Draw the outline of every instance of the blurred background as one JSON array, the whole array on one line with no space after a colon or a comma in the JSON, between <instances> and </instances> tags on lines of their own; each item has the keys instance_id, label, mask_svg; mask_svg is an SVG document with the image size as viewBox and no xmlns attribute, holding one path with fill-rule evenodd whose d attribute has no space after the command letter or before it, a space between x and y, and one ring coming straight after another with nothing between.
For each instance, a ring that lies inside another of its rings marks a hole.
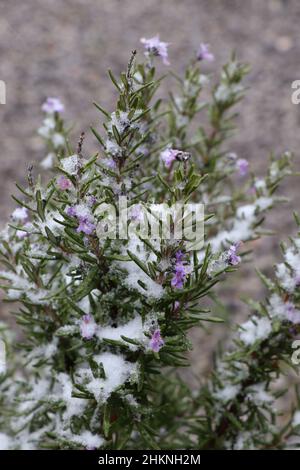
<instances>
[{"instance_id":1,"label":"blurred background","mask_svg":"<svg viewBox=\"0 0 300 470\"><path fill-rule=\"evenodd\" d=\"M248 79L249 90L238 120L239 132L232 141L232 151L249 160L252 170L263 175L267 167L269 150L278 153L287 149L295 152L296 169L299 169L299 136L300 106L291 104L291 82L300 78L299 52L300 48L300 0L163 0L47 0L0 1L0 79L6 82L8 103L0 106L0 157L1 161L0 200L0 226L4 225L14 206L10 196L14 191L14 181L23 182L28 163L42 160L46 152L36 132L42 120L41 104L47 96L58 96L66 106L65 118L76 125L73 134L76 139L82 130L88 131L90 125L98 125L99 115L92 106L94 99L110 110L114 97L114 91L105 71L110 67L116 74L125 68L131 51L136 48L142 57L141 36L150 37L158 33L163 41L170 42L170 60L172 68L180 72L198 48L200 42L209 43L216 58L213 68L219 70L222 63L226 62L231 52L235 50L239 59L251 64L252 70ZM273 264L279 260L278 241L288 234L295 233L292 211L299 209L299 179L295 177L286 181L280 193L291 197L291 202L270 214L266 226L277 231L276 235L253 244L255 264L242 266L238 286L234 280L234 291L228 283L227 298L233 313L241 309L239 294L249 294L261 299L264 292L254 273L254 266L264 266L266 272L271 271ZM200 349L196 349L195 362L197 370L204 356L200 343ZM196 342L202 342L197 335Z\"/></svg>"}]
</instances>

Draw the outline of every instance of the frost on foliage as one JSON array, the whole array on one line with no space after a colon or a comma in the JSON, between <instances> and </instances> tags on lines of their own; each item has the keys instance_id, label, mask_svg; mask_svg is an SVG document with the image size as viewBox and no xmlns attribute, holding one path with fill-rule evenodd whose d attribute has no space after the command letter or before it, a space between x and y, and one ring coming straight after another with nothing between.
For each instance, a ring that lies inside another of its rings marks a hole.
<instances>
[{"instance_id":1,"label":"frost on foliage","mask_svg":"<svg viewBox=\"0 0 300 470\"><path fill-rule=\"evenodd\" d=\"M274 191L281 178L289 173L290 157L286 154L271 163L271 169L265 178L257 178L250 174L249 162L228 152L224 143L234 126L232 109L244 93L242 79L248 68L234 60L223 68L221 80L215 87L202 70L202 63L214 59L207 45L203 43L168 102L154 97L160 81L155 78L154 60L157 56L168 64L168 44L155 37L142 40L148 64L137 64L134 51L126 71L118 78L109 74L119 96L115 109L107 111L96 104L97 109L104 117L104 126L93 129L95 152L87 156L83 133L73 150L62 118L63 104L55 98L49 98L43 105L44 119L39 131L47 149L41 167L57 172L44 183L29 169L27 186L19 189L18 205L0 236L1 286L8 302L18 300L17 319L23 331L24 340L17 353L9 346L7 368L0 377L0 407L8 412L0 415L0 447L15 449L94 449L114 447L138 449L149 448L203 448L209 441L211 431L219 439L219 429L230 429L224 440L224 448L256 447L257 432L248 435L249 415L263 409L263 417L273 414L273 394L269 388L268 377L259 375L260 347L272 348L281 337L281 351L299 322L297 291L299 280L298 243L285 250L285 262L277 267L277 279L272 285L272 296L239 328L233 340L234 347L218 361L216 379L205 391L205 398L192 397L187 385L173 370L188 364L186 354L190 349L189 329L208 320L219 321L218 316L208 314L203 297L214 298L214 284L241 262L240 244L259 236L259 227L265 213L280 201ZM108 224L98 209L107 204L117 208L119 195L127 198L131 221L140 222L141 207L151 204L201 201L206 204L208 216L214 214L206 223L205 249L198 253L188 252L186 240L171 239L144 241L136 236L129 239L107 237ZM234 419L228 424L228 415L239 408L244 420L235 428ZM199 409L206 410L209 423L205 429L205 418L191 422L190 416L199 416ZM206 112L207 127L201 127L201 114ZM203 86L211 99L202 99Z\"/></svg>"},{"instance_id":2,"label":"frost on foliage","mask_svg":"<svg viewBox=\"0 0 300 470\"><path fill-rule=\"evenodd\" d=\"M104 373L104 378L95 378L90 368L88 367L84 367L78 368L75 372L75 382L83 387L94 396L97 401L104 401L108 399L112 392L122 385L128 380L137 380L137 368L136 364L127 362L123 356L106 352L95 356L94 355L93 360L97 365L103 367Z\"/></svg>"},{"instance_id":3,"label":"frost on foliage","mask_svg":"<svg viewBox=\"0 0 300 470\"><path fill-rule=\"evenodd\" d=\"M73 155L68 157L67 157L60 160L60 164L63 170L67 173L71 175L75 175L78 172L79 160L77 155Z\"/></svg>"},{"instance_id":4,"label":"frost on foliage","mask_svg":"<svg viewBox=\"0 0 300 470\"><path fill-rule=\"evenodd\" d=\"M257 404L261 404L273 402L274 401L274 397L272 397L270 393L266 392L265 387L266 389L266 384L260 383L262 384L256 384L247 388L246 391L248 398L252 400Z\"/></svg>"},{"instance_id":5,"label":"frost on foliage","mask_svg":"<svg viewBox=\"0 0 300 470\"><path fill-rule=\"evenodd\" d=\"M294 304L290 301L283 301L281 297L277 294L273 294L269 300L268 311L271 317L280 319L282 321L290 321L293 323L300 323L300 310L296 308Z\"/></svg>"},{"instance_id":6,"label":"frost on foliage","mask_svg":"<svg viewBox=\"0 0 300 470\"><path fill-rule=\"evenodd\" d=\"M10 450L11 448L12 443L12 439L8 435L4 433L0 433L0 450Z\"/></svg>"},{"instance_id":7,"label":"frost on foliage","mask_svg":"<svg viewBox=\"0 0 300 470\"><path fill-rule=\"evenodd\" d=\"M219 251L222 247L222 245L229 241L234 243L241 241L246 241L252 238L255 234L255 224L258 222L260 214L272 206L273 202L272 198L258 198L254 204L249 204L238 207L235 217L232 223L232 228L226 231L222 231L215 237L211 241L212 248L213 252Z\"/></svg>"},{"instance_id":8,"label":"frost on foliage","mask_svg":"<svg viewBox=\"0 0 300 470\"><path fill-rule=\"evenodd\" d=\"M274 183L269 170L266 178L254 178L253 183L245 181L246 189L243 198L239 201L225 195L220 195L220 191L212 189L210 197L204 192L203 195L204 202L208 207L212 207L215 213L215 217L208 222L207 226L213 228L218 227L217 234L211 237L210 242L213 252L216 253L229 244L241 241L247 241L259 236L259 226L265 213L282 200L274 194ZM237 157L235 154L229 153L217 161L217 168L221 175L225 173L228 177L234 176ZM291 161L291 155L286 152L277 159L272 160L271 166L276 163L278 170L276 184L286 175L291 173L290 165ZM224 218L224 208L226 205L228 209L228 215ZM230 204L234 204L233 209Z\"/></svg>"},{"instance_id":9,"label":"frost on foliage","mask_svg":"<svg viewBox=\"0 0 300 470\"><path fill-rule=\"evenodd\" d=\"M232 385L228 384L230 385L225 385L224 387L214 394L214 397L222 402L226 403L231 400L235 398L238 393L239 393L240 387L239 385Z\"/></svg>"},{"instance_id":10,"label":"frost on foliage","mask_svg":"<svg viewBox=\"0 0 300 470\"><path fill-rule=\"evenodd\" d=\"M38 223L38 227L42 232L45 236L46 234L46 227L51 230L51 232L55 235L59 235L63 230L62 224L60 224L60 221L63 221L63 218L59 212L55 211L51 212L49 212L45 214L45 220Z\"/></svg>"},{"instance_id":11,"label":"frost on foliage","mask_svg":"<svg viewBox=\"0 0 300 470\"><path fill-rule=\"evenodd\" d=\"M104 327L99 327L97 335L98 339L109 339L119 341L124 341L122 336L141 343L145 342L146 338L144 332L145 331L143 326L141 317L138 315L128 322L124 324L117 327L106 326ZM133 344L127 343L128 347L133 350L137 350L137 345Z\"/></svg>"},{"instance_id":12,"label":"frost on foliage","mask_svg":"<svg viewBox=\"0 0 300 470\"><path fill-rule=\"evenodd\" d=\"M268 337L272 330L272 326L269 318L265 317L262 318L254 317L249 320L241 325L240 332L240 338L245 344L250 345L254 343L258 340L263 340Z\"/></svg>"},{"instance_id":13,"label":"frost on foliage","mask_svg":"<svg viewBox=\"0 0 300 470\"><path fill-rule=\"evenodd\" d=\"M289 247L284 253L284 263L277 264L276 273L278 280L283 287L290 293L294 291L296 287L300 284L300 261L299 244L297 244L293 247Z\"/></svg>"},{"instance_id":14,"label":"frost on foliage","mask_svg":"<svg viewBox=\"0 0 300 470\"><path fill-rule=\"evenodd\" d=\"M281 363L291 367L291 346L299 331L297 326L300 322L299 303L299 284L290 281L297 275L298 264L297 260L299 253L299 237L291 240L291 247L284 246L283 253L285 263L278 264L275 268L276 282L273 282L262 276L263 280L271 292L265 302L259 303L250 302L250 305L255 309L255 313L251 313L248 320L240 325L232 337L229 351L218 359L215 372L212 379L208 384L206 392L200 391L200 395L209 408L209 415L214 417L213 424L208 421L210 429L213 425L214 433L209 442L212 447L222 445L216 448L237 449L246 449L275 448L279 445L285 448L296 448L299 444L299 431L300 417L298 409L293 415L287 427L282 429L285 436L279 444L277 440L281 430L280 413L277 409L277 398L287 392L282 386L275 382L275 378L282 377ZM238 423L240 431L235 430L228 424L233 420ZM226 405L225 411L221 406L221 402ZM295 399L299 400L297 390Z\"/></svg>"},{"instance_id":15,"label":"frost on foliage","mask_svg":"<svg viewBox=\"0 0 300 470\"><path fill-rule=\"evenodd\" d=\"M78 444L82 447L86 448L88 450L94 450L100 448L101 448L105 441L101 436L93 434L89 431L85 431L78 435L73 435L71 436L67 433L62 433L61 437L70 440L76 444Z\"/></svg>"},{"instance_id":16,"label":"frost on foliage","mask_svg":"<svg viewBox=\"0 0 300 470\"><path fill-rule=\"evenodd\" d=\"M164 288L159 283L155 281L138 266L132 259L131 261L121 262L118 263L118 267L125 270L128 273L122 281L131 289L136 290L144 296L150 299L160 299L164 294ZM150 262L157 259L155 253L147 251L143 242L136 238L132 238L129 242L126 248L138 256L143 263Z\"/></svg>"}]
</instances>

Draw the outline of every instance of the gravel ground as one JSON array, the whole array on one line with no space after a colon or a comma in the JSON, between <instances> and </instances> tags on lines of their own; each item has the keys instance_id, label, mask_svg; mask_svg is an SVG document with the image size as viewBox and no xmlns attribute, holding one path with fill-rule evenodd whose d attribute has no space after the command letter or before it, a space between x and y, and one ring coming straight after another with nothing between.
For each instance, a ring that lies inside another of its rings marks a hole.
<instances>
[{"instance_id":1,"label":"gravel ground","mask_svg":"<svg viewBox=\"0 0 300 470\"><path fill-rule=\"evenodd\" d=\"M216 67L225 62L233 48L241 60L251 63L252 70L248 80L250 88L239 118L240 132L233 140L232 151L249 160L253 169L262 175L266 167L269 149L278 152L288 149L295 151L298 161L300 107L291 103L291 81L300 78L298 61L299 45L300 4L298 0L222 0L150 0L146 1L128 0L27 0L23 2L1 0L0 5L0 79L7 83L7 105L0 105L0 135L1 149L0 226L4 223L13 206L10 195L14 190L14 181L23 181L28 163L43 159L44 151L36 132L41 120L40 105L46 96L59 96L67 107L66 117L76 123L76 132L87 129L91 123L97 125L97 116L91 104L94 99L109 107L114 97L106 73L108 66L117 73L124 68L131 50L139 46L140 37L160 33L162 39L171 42L170 59L174 68L179 72L200 42L209 42L216 56ZM278 235L253 245L257 266L271 265L278 259L278 239L294 230L291 209L297 209L299 202L298 181L290 178L282 192L292 197L292 203L279 209L268 218L268 226L278 231ZM234 314L240 307L238 296L242 293L255 293L255 297L261 297L263 292L253 273L253 264L243 268L238 292L233 293L229 284L227 294ZM203 353L202 344L211 349L215 343L201 335L196 337L195 370L202 369L207 355Z\"/></svg>"}]
</instances>

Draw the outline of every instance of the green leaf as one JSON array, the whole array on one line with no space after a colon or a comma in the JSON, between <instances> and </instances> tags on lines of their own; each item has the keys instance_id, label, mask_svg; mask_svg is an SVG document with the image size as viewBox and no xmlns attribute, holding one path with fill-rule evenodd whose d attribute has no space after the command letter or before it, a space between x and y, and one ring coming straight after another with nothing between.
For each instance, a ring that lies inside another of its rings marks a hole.
<instances>
[{"instance_id":1,"label":"green leaf","mask_svg":"<svg viewBox=\"0 0 300 470\"><path fill-rule=\"evenodd\" d=\"M42 200L41 196L41 192L39 189L36 193L37 209L38 214L42 221L46 220L45 219L44 208L45 210L45 201Z\"/></svg>"},{"instance_id":2,"label":"green leaf","mask_svg":"<svg viewBox=\"0 0 300 470\"><path fill-rule=\"evenodd\" d=\"M98 104L95 102L93 103L95 107L109 119L111 119L111 117L109 113L103 108Z\"/></svg>"},{"instance_id":3,"label":"green leaf","mask_svg":"<svg viewBox=\"0 0 300 470\"><path fill-rule=\"evenodd\" d=\"M52 232L47 225L46 227L45 225L45 230L47 237L48 238L52 245L57 246L58 244L57 240L53 233Z\"/></svg>"},{"instance_id":4,"label":"green leaf","mask_svg":"<svg viewBox=\"0 0 300 470\"><path fill-rule=\"evenodd\" d=\"M92 127L90 128L92 132L98 141L102 146L105 150L105 145L103 140L99 133Z\"/></svg>"},{"instance_id":5,"label":"green leaf","mask_svg":"<svg viewBox=\"0 0 300 470\"><path fill-rule=\"evenodd\" d=\"M112 82L118 90L120 92L122 91L118 83L111 70L109 68L108 73L110 78Z\"/></svg>"},{"instance_id":6,"label":"green leaf","mask_svg":"<svg viewBox=\"0 0 300 470\"><path fill-rule=\"evenodd\" d=\"M174 191L169 185L163 178L158 171L157 176L158 178L165 188L172 194L174 193Z\"/></svg>"},{"instance_id":7,"label":"green leaf","mask_svg":"<svg viewBox=\"0 0 300 470\"><path fill-rule=\"evenodd\" d=\"M133 254L130 250L127 250L127 252L132 261L134 261L140 268L144 272L150 277L151 277L148 270L147 266L141 261L140 261L138 257Z\"/></svg>"},{"instance_id":8,"label":"green leaf","mask_svg":"<svg viewBox=\"0 0 300 470\"><path fill-rule=\"evenodd\" d=\"M111 411L111 407L107 402L104 406L103 415L103 431L105 438L108 438L111 424L110 421Z\"/></svg>"},{"instance_id":9,"label":"green leaf","mask_svg":"<svg viewBox=\"0 0 300 470\"><path fill-rule=\"evenodd\" d=\"M137 424L137 428L140 434L147 446L151 449L156 450L160 450L160 448L158 444L145 428L142 424Z\"/></svg>"},{"instance_id":10,"label":"green leaf","mask_svg":"<svg viewBox=\"0 0 300 470\"><path fill-rule=\"evenodd\" d=\"M99 267L93 267L89 272L85 278L81 281L80 285L75 291L72 296L72 297L74 301L78 301L80 300L89 294L92 290L96 288L99 282L99 278L100 274L98 268Z\"/></svg>"}]
</instances>

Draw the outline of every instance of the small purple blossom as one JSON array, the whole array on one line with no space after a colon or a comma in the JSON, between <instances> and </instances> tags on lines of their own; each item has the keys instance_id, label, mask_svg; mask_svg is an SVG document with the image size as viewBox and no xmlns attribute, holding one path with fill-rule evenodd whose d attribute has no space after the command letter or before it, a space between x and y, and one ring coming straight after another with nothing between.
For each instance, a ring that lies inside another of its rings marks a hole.
<instances>
[{"instance_id":1,"label":"small purple blossom","mask_svg":"<svg viewBox=\"0 0 300 470\"><path fill-rule=\"evenodd\" d=\"M82 319L80 323L80 330L81 336L85 339L90 339L94 336L95 332L96 334L97 326L92 315L88 314L87 314L82 317Z\"/></svg>"},{"instance_id":2,"label":"small purple blossom","mask_svg":"<svg viewBox=\"0 0 300 470\"><path fill-rule=\"evenodd\" d=\"M89 207L93 207L96 203L97 202L97 198L93 195L91 195L90 197L89 195L87 202Z\"/></svg>"},{"instance_id":3,"label":"small purple blossom","mask_svg":"<svg viewBox=\"0 0 300 470\"><path fill-rule=\"evenodd\" d=\"M93 220L91 215L86 210L82 211L82 207L79 205L75 206L69 206L66 210L66 214L70 217L76 217L78 221L79 224L76 230L77 233L83 233L86 235L90 235L95 231L96 227L94 223L91 221Z\"/></svg>"},{"instance_id":4,"label":"small purple blossom","mask_svg":"<svg viewBox=\"0 0 300 470\"><path fill-rule=\"evenodd\" d=\"M240 243L236 243L232 245L231 245L227 253L227 261L229 265L234 266L238 265L241 261L241 257L239 255L238 257L237 251L240 246Z\"/></svg>"},{"instance_id":5,"label":"small purple blossom","mask_svg":"<svg viewBox=\"0 0 300 470\"><path fill-rule=\"evenodd\" d=\"M296 324L300 323L300 311L296 309L294 304L291 302L286 302L285 304L286 314L289 321L295 324Z\"/></svg>"},{"instance_id":6,"label":"small purple blossom","mask_svg":"<svg viewBox=\"0 0 300 470\"><path fill-rule=\"evenodd\" d=\"M183 264L177 264L175 268L175 272L171 281L171 284L173 288L179 289L183 288L184 283L186 275L185 268Z\"/></svg>"},{"instance_id":7,"label":"small purple blossom","mask_svg":"<svg viewBox=\"0 0 300 470\"><path fill-rule=\"evenodd\" d=\"M168 49L169 43L164 42L159 40L159 35L158 35L148 39L144 38L140 39L141 43L145 45L144 46L146 50L146 55L151 55L161 57L165 65L169 65L168 56Z\"/></svg>"},{"instance_id":8,"label":"small purple blossom","mask_svg":"<svg viewBox=\"0 0 300 470\"><path fill-rule=\"evenodd\" d=\"M111 158L104 160L104 163L109 169L114 170L117 168L117 165L115 161Z\"/></svg>"},{"instance_id":9,"label":"small purple blossom","mask_svg":"<svg viewBox=\"0 0 300 470\"><path fill-rule=\"evenodd\" d=\"M72 187L72 183L69 179L62 175L58 178L57 182L59 189L63 190L67 190L71 188Z\"/></svg>"},{"instance_id":10,"label":"small purple blossom","mask_svg":"<svg viewBox=\"0 0 300 470\"><path fill-rule=\"evenodd\" d=\"M184 258L184 253L180 250L178 250L175 255L176 261L178 263L182 262Z\"/></svg>"},{"instance_id":11,"label":"small purple blossom","mask_svg":"<svg viewBox=\"0 0 300 470\"><path fill-rule=\"evenodd\" d=\"M165 344L163 339L161 336L161 334L160 329L156 329L152 335L152 336L150 340L150 347L152 350L153 351L157 353L164 345Z\"/></svg>"},{"instance_id":12,"label":"small purple blossom","mask_svg":"<svg viewBox=\"0 0 300 470\"><path fill-rule=\"evenodd\" d=\"M181 151L179 150L168 148L161 152L161 158L165 165L168 169L170 168L174 160L176 160L177 155L181 153Z\"/></svg>"},{"instance_id":13,"label":"small purple blossom","mask_svg":"<svg viewBox=\"0 0 300 470\"><path fill-rule=\"evenodd\" d=\"M67 208L66 212L69 217L76 217L76 207L72 206L71 206Z\"/></svg>"},{"instance_id":14,"label":"small purple blossom","mask_svg":"<svg viewBox=\"0 0 300 470\"><path fill-rule=\"evenodd\" d=\"M210 61L214 61L215 57L214 56L209 50L209 44L207 44L201 43L198 50L197 54L197 58L199 61L204 60Z\"/></svg>"},{"instance_id":15,"label":"small purple blossom","mask_svg":"<svg viewBox=\"0 0 300 470\"><path fill-rule=\"evenodd\" d=\"M249 162L245 159L238 159L236 162L236 167L239 172L240 176L246 176L248 172L249 164Z\"/></svg>"},{"instance_id":16,"label":"small purple blossom","mask_svg":"<svg viewBox=\"0 0 300 470\"><path fill-rule=\"evenodd\" d=\"M86 235L90 235L94 232L96 228L95 224L92 223L87 216L83 216L85 217L79 217L79 224L76 230L78 234L79 233L82 232L86 234Z\"/></svg>"},{"instance_id":17,"label":"small purple blossom","mask_svg":"<svg viewBox=\"0 0 300 470\"><path fill-rule=\"evenodd\" d=\"M190 273L190 267L186 265L183 264L184 254L179 250L175 255L176 260L174 273L172 278L171 281L171 286L177 289L179 289L183 288L186 277L186 275Z\"/></svg>"},{"instance_id":18,"label":"small purple blossom","mask_svg":"<svg viewBox=\"0 0 300 470\"><path fill-rule=\"evenodd\" d=\"M58 98L49 97L42 106L42 110L47 113L51 114L57 112L59 113L64 111L64 106Z\"/></svg>"}]
</instances>

